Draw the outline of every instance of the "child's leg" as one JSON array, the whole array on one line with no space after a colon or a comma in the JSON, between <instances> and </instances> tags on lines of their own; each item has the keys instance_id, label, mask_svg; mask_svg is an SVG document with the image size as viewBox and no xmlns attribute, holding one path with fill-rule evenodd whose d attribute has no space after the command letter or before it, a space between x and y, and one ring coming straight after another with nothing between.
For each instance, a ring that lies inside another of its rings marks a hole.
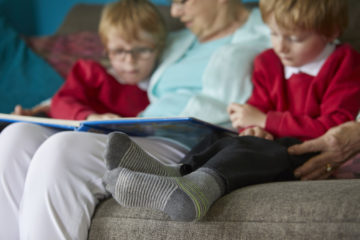
<instances>
[{"instance_id":1,"label":"child's leg","mask_svg":"<svg viewBox=\"0 0 360 240\"><path fill-rule=\"evenodd\" d=\"M109 174L108 178L116 179L116 186L111 191L114 197L121 204L125 206L132 206L153 208L161 210L165 212L174 220L192 220L199 219L204 216L211 205L226 192L248 185L281 180L292 180L293 162L287 152L287 147L276 142L253 137L222 138L205 151L200 154L196 155L197 160L206 162L203 166L195 171L183 177L172 178L129 171L125 169L112 170Z\"/></svg>"},{"instance_id":2,"label":"child's leg","mask_svg":"<svg viewBox=\"0 0 360 240\"><path fill-rule=\"evenodd\" d=\"M179 146L171 145L171 142L161 145L162 144L155 146L160 149L148 149L149 151L144 150L144 143L140 143L141 147L136 143L136 138L133 142L126 134L119 132L113 132L108 135L105 153L105 157L107 169L111 170L118 167L122 168L126 168L130 170L164 176L180 176L180 169L181 165L173 163L176 162L173 158L183 157L185 150ZM154 155L162 149L162 148L164 148L166 152L170 152L170 155L164 156L160 153L161 156ZM166 164L161 162L161 160L166 161L173 164ZM155 140L152 140L153 144Z\"/></svg>"},{"instance_id":3,"label":"child's leg","mask_svg":"<svg viewBox=\"0 0 360 240\"><path fill-rule=\"evenodd\" d=\"M190 150L181 161L182 166L181 170L182 176L196 170L202 166L218 152L219 152L228 141L232 141L232 137L226 136L222 134L212 134L206 137ZM218 140L223 139L220 141Z\"/></svg>"},{"instance_id":4,"label":"child's leg","mask_svg":"<svg viewBox=\"0 0 360 240\"><path fill-rule=\"evenodd\" d=\"M108 184L107 188L121 205L131 207L142 207L156 209L160 210L168 214L172 220L185 221L190 221L200 219L204 216L214 201L223 195L225 189L222 179L214 172L210 169L205 168L201 168L183 177L167 177L138 172L134 172L124 168L117 168L108 172L106 178L116 179L116 186L110 189Z\"/></svg>"},{"instance_id":5,"label":"child's leg","mask_svg":"<svg viewBox=\"0 0 360 240\"><path fill-rule=\"evenodd\" d=\"M260 138L250 136L238 137L230 139L221 139L218 144L222 144L224 148L220 151L202 166L213 170L217 173L224 179L226 187L226 192L230 192L236 189L250 185L276 181L295 180L293 173L294 170L308 159L310 155L296 156L290 156L287 151L287 147L299 142L299 140L292 138L285 138L278 141L271 141Z\"/></svg>"}]
</instances>

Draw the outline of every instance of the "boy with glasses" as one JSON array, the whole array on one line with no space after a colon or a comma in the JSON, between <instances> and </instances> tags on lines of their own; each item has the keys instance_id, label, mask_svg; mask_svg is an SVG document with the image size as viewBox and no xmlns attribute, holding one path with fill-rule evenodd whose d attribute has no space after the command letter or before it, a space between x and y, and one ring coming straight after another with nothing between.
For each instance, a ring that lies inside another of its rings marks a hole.
<instances>
[{"instance_id":1,"label":"boy with glasses","mask_svg":"<svg viewBox=\"0 0 360 240\"><path fill-rule=\"evenodd\" d=\"M147 90L148 80L154 69L165 43L166 35L165 23L155 6L145 0L124 0L108 4L104 9L100 20L99 33L111 66L108 70L100 64L90 60L79 60L73 67L64 84L55 95L52 100L50 111L50 116L54 118L82 120L95 120L137 116L149 103L146 90Z\"/></svg>"}]
</instances>

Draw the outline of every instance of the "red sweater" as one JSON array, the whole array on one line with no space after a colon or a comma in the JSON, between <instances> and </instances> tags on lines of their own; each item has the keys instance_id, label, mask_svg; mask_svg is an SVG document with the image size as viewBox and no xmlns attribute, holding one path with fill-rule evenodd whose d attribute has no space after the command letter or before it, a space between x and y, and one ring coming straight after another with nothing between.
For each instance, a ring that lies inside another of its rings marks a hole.
<instances>
[{"instance_id":1,"label":"red sweater","mask_svg":"<svg viewBox=\"0 0 360 240\"><path fill-rule=\"evenodd\" d=\"M142 90L136 85L121 84L99 64L93 61L87 60L79 60L73 67L64 84L54 96L51 103L50 116L54 118L80 120L86 119L89 114L95 113L99 114L108 113L112 113L117 114L123 117L133 117L143 110L149 103L146 91Z\"/></svg>"},{"instance_id":2,"label":"red sweater","mask_svg":"<svg viewBox=\"0 0 360 240\"><path fill-rule=\"evenodd\" d=\"M360 55L348 45L340 45L336 49L327 59L317 76L313 77L303 73L293 75L290 79L286 80L284 76L284 67L273 50L268 50L259 55L255 60L253 78L254 89L248 103L256 107L267 114L265 130L271 133L276 137L290 136L305 140L317 137L325 133L329 128L347 121L354 120L360 108Z\"/></svg>"}]
</instances>

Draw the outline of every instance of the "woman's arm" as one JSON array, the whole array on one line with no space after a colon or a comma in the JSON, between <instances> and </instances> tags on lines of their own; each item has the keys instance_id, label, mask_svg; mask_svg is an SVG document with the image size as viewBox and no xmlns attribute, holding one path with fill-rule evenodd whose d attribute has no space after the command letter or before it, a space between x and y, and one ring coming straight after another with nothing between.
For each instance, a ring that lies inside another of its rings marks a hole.
<instances>
[{"instance_id":1,"label":"woman's arm","mask_svg":"<svg viewBox=\"0 0 360 240\"><path fill-rule=\"evenodd\" d=\"M229 123L230 121L227 111L228 105L233 102L241 103L245 103L250 96L252 91L251 75L253 66L253 60L259 52L258 48L245 47L243 44L234 44L222 47L213 55L203 76L203 88L201 92L191 98L181 115L194 117L217 124Z\"/></svg>"}]
</instances>

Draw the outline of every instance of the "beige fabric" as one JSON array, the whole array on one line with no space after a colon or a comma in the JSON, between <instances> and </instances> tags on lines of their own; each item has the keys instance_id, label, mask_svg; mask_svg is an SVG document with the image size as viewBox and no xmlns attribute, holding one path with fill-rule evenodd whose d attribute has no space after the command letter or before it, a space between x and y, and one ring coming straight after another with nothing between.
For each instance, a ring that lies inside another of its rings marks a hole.
<instances>
[{"instance_id":1,"label":"beige fabric","mask_svg":"<svg viewBox=\"0 0 360 240\"><path fill-rule=\"evenodd\" d=\"M199 239L213 240L224 239L360 239L360 180L330 180L326 181L286 182L256 185L240 189L222 198L215 203L207 215L201 222L191 223L169 221L168 217L160 212L136 208L125 208L120 206L112 198L104 202L98 207L92 223L89 240L110 239L168 239L180 240Z\"/></svg>"}]
</instances>

